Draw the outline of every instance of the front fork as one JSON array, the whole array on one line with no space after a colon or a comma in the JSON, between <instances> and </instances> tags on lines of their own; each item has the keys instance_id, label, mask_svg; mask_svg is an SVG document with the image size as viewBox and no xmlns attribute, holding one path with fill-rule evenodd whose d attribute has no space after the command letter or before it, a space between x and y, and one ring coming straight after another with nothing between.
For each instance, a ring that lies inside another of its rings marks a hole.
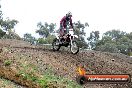
<instances>
[{"instance_id":1,"label":"front fork","mask_svg":"<svg viewBox=\"0 0 132 88\"><path fill-rule=\"evenodd\" d=\"M71 36L70 39L71 46L72 46L73 36Z\"/></svg>"}]
</instances>

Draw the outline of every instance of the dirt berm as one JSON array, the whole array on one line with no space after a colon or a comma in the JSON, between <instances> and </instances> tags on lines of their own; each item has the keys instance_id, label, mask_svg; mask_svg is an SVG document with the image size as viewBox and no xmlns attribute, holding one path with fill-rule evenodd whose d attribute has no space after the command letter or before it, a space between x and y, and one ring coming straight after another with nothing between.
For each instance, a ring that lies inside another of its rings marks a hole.
<instances>
[{"instance_id":1,"label":"dirt berm","mask_svg":"<svg viewBox=\"0 0 132 88\"><path fill-rule=\"evenodd\" d=\"M132 77L132 58L131 58L128 56L121 54L104 52L96 51L82 51L80 52L76 55L71 54L69 51L65 51L61 50L57 52L55 52L50 49L46 49L46 47L32 45L24 41L16 40L12 40L9 39L5 40L0 40L0 46L2 51L0 52L4 52L5 56L1 56L0 58L7 58L11 58L14 64L11 65L11 67L17 67L20 63L17 62L30 63L32 63L37 66L40 72L40 73L45 71L45 69L49 67L46 66L50 66L56 75L76 81L76 76L78 75L78 71L77 70L79 66L79 65L83 65L86 70L88 74L130 74ZM88 83L82 86L82 88L132 88L132 82L128 83L120 84L119 83L113 84L90 84ZM0 65L3 60L1 59ZM10 74L8 73L7 73L8 75ZM1 66L3 66L2 64Z\"/></svg>"}]
</instances>

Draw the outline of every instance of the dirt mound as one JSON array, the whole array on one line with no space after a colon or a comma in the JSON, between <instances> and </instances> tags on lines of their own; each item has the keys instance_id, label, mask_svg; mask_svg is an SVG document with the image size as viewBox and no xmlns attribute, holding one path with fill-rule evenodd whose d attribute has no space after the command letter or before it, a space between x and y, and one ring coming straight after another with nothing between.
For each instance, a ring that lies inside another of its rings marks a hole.
<instances>
[{"instance_id":1,"label":"dirt mound","mask_svg":"<svg viewBox=\"0 0 132 88\"><path fill-rule=\"evenodd\" d=\"M1 66L0 68L1 72L0 70L0 76L2 76L2 77L10 80L14 82L15 83L25 86L31 88L42 88L37 84L36 84L29 80L25 79L23 80L24 77L18 74L20 73L16 72L16 70L13 70L16 68L6 68Z\"/></svg>"},{"instance_id":2,"label":"dirt mound","mask_svg":"<svg viewBox=\"0 0 132 88\"><path fill-rule=\"evenodd\" d=\"M24 47L32 45L31 44L27 42L21 40L7 39L0 39L0 46L4 46L17 47Z\"/></svg>"},{"instance_id":3,"label":"dirt mound","mask_svg":"<svg viewBox=\"0 0 132 88\"><path fill-rule=\"evenodd\" d=\"M78 75L78 71L77 70L79 66L79 65L83 65L85 67L88 74L128 74L132 75L132 58L129 57L122 54L119 54L105 53L97 51L89 51L81 52L76 55L71 54L70 52L64 51L53 52L52 50L45 49L39 46L34 46L26 42L17 40L0 40L0 45L1 47L10 46L7 48L11 49L8 51L11 52L7 54L6 57L11 58L14 63L18 63L15 65L19 65L18 61L19 62L27 63L31 63L35 65L38 69L40 73L41 73L45 72L48 67L51 67L53 71L54 74L59 76L61 77L68 78L72 80L76 81L76 76ZM124 84L87 84L82 86L82 87L89 88L109 88L132 88L132 83L128 83ZM3 48L2 49L3 51Z\"/></svg>"}]
</instances>

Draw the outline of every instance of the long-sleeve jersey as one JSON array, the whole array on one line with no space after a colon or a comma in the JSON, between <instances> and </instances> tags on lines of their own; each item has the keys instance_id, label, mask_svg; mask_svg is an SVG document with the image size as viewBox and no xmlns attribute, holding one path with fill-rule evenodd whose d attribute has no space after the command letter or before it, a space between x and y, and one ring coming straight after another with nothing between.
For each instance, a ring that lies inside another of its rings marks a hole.
<instances>
[{"instance_id":1,"label":"long-sleeve jersey","mask_svg":"<svg viewBox=\"0 0 132 88\"><path fill-rule=\"evenodd\" d=\"M70 16L69 18L65 16L61 19L60 24L62 24L65 29L66 25L66 22L69 21L71 26L72 27L73 27L72 20L72 18Z\"/></svg>"}]
</instances>

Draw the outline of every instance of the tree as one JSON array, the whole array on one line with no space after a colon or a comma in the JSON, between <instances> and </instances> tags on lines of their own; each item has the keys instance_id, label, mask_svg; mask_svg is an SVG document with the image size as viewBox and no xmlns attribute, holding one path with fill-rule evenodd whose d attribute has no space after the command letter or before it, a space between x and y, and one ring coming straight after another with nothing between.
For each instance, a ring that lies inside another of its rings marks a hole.
<instances>
[{"instance_id":1,"label":"tree","mask_svg":"<svg viewBox=\"0 0 132 88\"><path fill-rule=\"evenodd\" d=\"M129 34L126 34L126 35L119 39L117 43L118 50L122 53L125 54L129 54L127 53L131 52L132 48L132 41L127 35Z\"/></svg>"},{"instance_id":2,"label":"tree","mask_svg":"<svg viewBox=\"0 0 132 88\"><path fill-rule=\"evenodd\" d=\"M1 27L4 28L2 29L6 31L14 28L14 27L18 22L18 21L14 19L12 20L11 21L8 17L7 19L1 22Z\"/></svg>"},{"instance_id":3,"label":"tree","mask_svg":"<svg viewBox=\"0 0 132 88\"><path fill-rule=\"evenodd\" d=\"M48 27L47 29L48 25L45 21L45 24L43 25L40 21L37 25L38 28L39 26L39 28L36 32L37 34L38 32L40 36L43 36L43 38L47 37L49 34Z\"/></svg>"},{"instance_id":4,"label":"tree","mask_svg":"<svg viewBox=\"0 0 132 88\"><path fill-rule=\"evenodd\" d=\"M108 31L105 33L104 32L104 36L108 36L112 38L112 40L116 40L116 41L122 37L122 36L126 35L126 32L121 31L113 29L114 30Z\"/></svg>"},{"instance_id":5,"label":"tree","mask_svg":"<svg viewBox=\"0 0 132 88\"><path fill-rule=\"evenodd\" d=\"M81 36L81 38L80 36L77 42L79 43L79 47L83 49L87 49L88 47L88 45L84 38L84 37Z\"/></svg>"},{"instance_id":6,"label":"tree","mask_svg":"<svg viewBox=\"0 0 132 88\"><path fill-rule=\"evenodd\" d=\"M49 31L51 34L54 30L56 26L56 24L52 23L50 24L49 25Z\"/></svg>"},{"instance_id":7,"label":"tree","mask_svg":"<svg viewBox=\"0 0 132 88\"><path fill-rule=\"evenodd\" d=\"M128 33L126 35L131 41L132 39L132 32Z\"/></svg>"},{"instance_id":8,"label":"tree","mask_svg":"<svg viewBox=\"0 0 132 88\"><path fill-rule=\"evenodd\" d=\"M132 32L128 33L125 35L129 38L128 45L128 54L132 56Z\"/></svg>"},{"instance_id":9,"label":"tree","mask_svg":"<svg viewBox=\"0 0 132 88\"><path fill-rule=\"evenodd\" d=\"M76 40L78 40L79 47L84 49L89 47L88 46L88 45L84 38L86 34L84 30L85 28L89 26L88 23L83 24L79 21L73 23L74 27L74 33L80 37Z\"/></svg>"},{"instance_id":10,"label":"tree","mask_svg":"<svg viewBox=\"0 0 132 88\"><path fill-rule=\"evenodd\" d=\"M0 7L0 24L3 18L2 17L2 14L3 16L1 9L1 4Z\"/></svg>"},{"instance_id":11,"label":"tree","mask_svg":"<svg viewBox=\"0 0 132 88\"><path fill-rule=\"evenodd\" d=\"M52 44L53 40L55 37L54 35L49 35L45 40L47 44Z\"/></svg>"},{"instance_id":12,"label":"tree","mask_svg":"<svg viewBox=\"0 0 132 88\"><path fill-rule=\"evenodd\" d=\"M4 39L16 39L20 40L21 39L19 35L16 33L14 33L16 32L10 29L8 29L7 32L8 33L3 36Z\"/></svg>"},{"instance_id":13,"label":"tree","mask_svg":"<svg viewBox=\"0 0 132 88\"><path fill-rule=\"evenodd\" d=\"M15 38L15 39L20 39L19 35L18 35L10 29L13 29L14 27L18 22L17 20L13 19L13 20L10 20L8 17L5 21L2 16L3 16L2 11L1 11L1 5L0 5L0 38L4 37L3 38L13 38L14 39ZM4 31L7 31L8 33L7 35L6 32L4 32ZM3 30L5 30L3 31Z\"/></svg>"},{"instance_id":14,"label":"tree","mask_svg":"<svg viewBox=\"0 0 132 88\"><path fill-rule=\"evenodd\" d=\"M38 34L44 38L47 38L50 33L52 33L56 26L57 25L53 23L49 24L46 22L45 21L44 25L40 22L37 24L38 30L36 30L36 33L40 33Z\"/></svg>"},{"instance_id":15,"label":"tree","mask_svg":"<svg viewBox=\"0 0 132 88\"><path fill-rule=\"evenodd\" d=\"M46 42L44 38L38 38L37 43L40 44L47 44L47 40Z\"/></svg>"},{"instance_id":16,"label":"tree","mask_svg":"<svg viewBox=\"0 0 132 88\"><path fill-rule=\"evenodd\" d=\"M113 41L111 37L107 36L103 36L105 37L102 37L102 39L97 41L96 44L96 46L104 45L106 43L112 43L116 41Z\"/></svg>"},{"instance_id":17,"label":"tree","mask_svg":"<svg viewBox=\"0 0 132 88\"><path fill-rule=\"evenodd\" d=\"M40 22L37 24L38 30L36 30L36 33L40 33L38 34L44 38L39 38L37 41L37 43L42 44L51 44L52 43L54 38L56 37L53 35L52 34L56 26L56 24L52 23L48 24L46 21L43 25L42 22Z\"/></svg>"},{"instance_id":18,"label":"tree","mask_svg":"<svg viewBox=\"0 0 132 88\"><path fill-rule=\"evenodd\" d=\"M35 37L34 38L31 34L27 33L25 34L24 35L24 41L31 42L29 43L34 44L36 40Z\"/></svg>"},{"instance_id":19,"label":"tree","mask_svg":"<svg viewBox=\"0 0 132 88\"><path fill-rule=\"evenodd\" d=\"M112 31L107 31L107 32L103 34L102 39L97 41L94 49L97 50L110 52L114 52L112 53L117 52L122 53L127 55L132 52L132 33L127 33L122 31L116 30L110 30Z\"/></svg>"},{"instance_id":20,"label":"tree","mask_svg":"<svg viewBox=\"0 0 132 88\"><path fill-rule=\"evenodd\" d=\"M0 29L0 39L7 33L5 32L4 31Z\"/></svg>"},{"instance_id":21,"label":"tree","mask_svg":"<svg viewBox=\"0 0 132 88\"><path fill-rule=\"evenodd\" d=\"M105 52L117 53L118 51L118 49L115 44L111 43L105 43L104 45L96 46L96 50L102 51Z\"/></svg>"},{"instance_id":22,"label":"tree","mask_svg":"<svg viewBox=\"0 0 132 88\"><path fill-rule=\"evenodd\" d=\"M3 21L3 16L2 18L3 15L1 9L1 4L0 7L0 29Z\"/></svg>"},{"instance_id":23,"label":"tree","mask_svg":"<svg viewBox=\"0 0 132 88\"><path fill-rule=\"evenodd\" d=\"M90 37L87 38L87 39L89 43L89 46L92 50L93 49L96 47L96 44L99 38L99 31L93 31L90 33Z\"/></svg>"},{"instance_id":24,"label":"tree","mask_svg":"<svg viewBox=\"0 0 132 88\"><path fill-rule=\"evenodd\" d=\"M43 38L39 38L37 41L38 44L52 44L53 40L55 37L54 35L50 35L45 39Z\"/></svg>"}]
</instances>

